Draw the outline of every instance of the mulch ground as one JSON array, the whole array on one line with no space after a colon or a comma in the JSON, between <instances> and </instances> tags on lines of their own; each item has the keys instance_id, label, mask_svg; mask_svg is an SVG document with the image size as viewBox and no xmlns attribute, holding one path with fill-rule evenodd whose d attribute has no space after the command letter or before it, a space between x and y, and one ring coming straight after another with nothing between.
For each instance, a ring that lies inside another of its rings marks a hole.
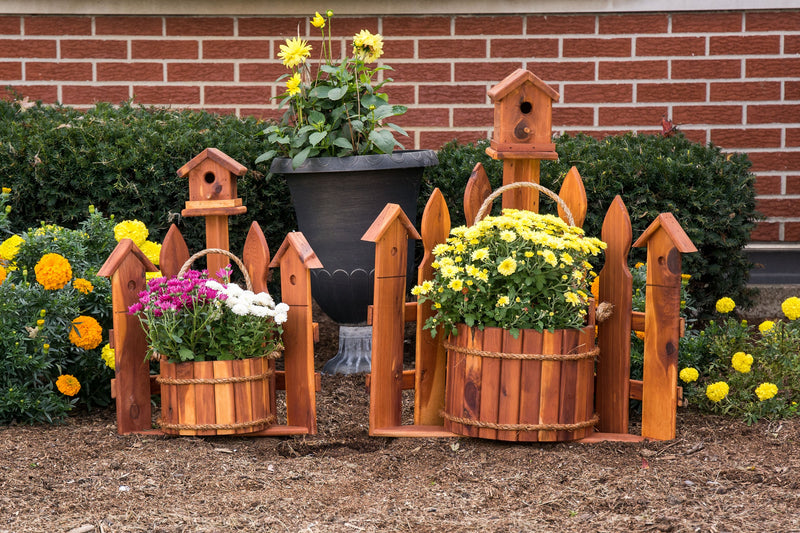
<instances>
[{"instance_id":1,"label":"mulch ground","mask_svg":"<svg viewBox=\"0 0 800 533\"><path fill-rule=\"evenodd\" d=\"M766 531L800 531L800 424L796 420L765 422L749 427L738 421L698 413L690 408L679 409L677 439L667 442L578 444L572 443L515 445L469 438L409 439L372 438L367 435L369 406L363 376L322 376L322 391L317 395L319 435L287 438L171 437L117 434L114 410L77 414L61 426L0 426L0 532L257 531L322 532L395 531ZM317 365L335 353L335 329L323 328Z\"/></svg>"}]
</instances>

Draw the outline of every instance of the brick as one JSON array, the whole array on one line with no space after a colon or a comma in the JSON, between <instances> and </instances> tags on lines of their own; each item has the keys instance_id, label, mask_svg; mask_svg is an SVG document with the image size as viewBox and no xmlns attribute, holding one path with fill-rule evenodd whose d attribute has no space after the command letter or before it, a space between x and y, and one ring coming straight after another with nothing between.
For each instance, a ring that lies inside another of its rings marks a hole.
<instances>
[{"instance_id":1,"label":"brick","mask_svg":"<svg viewBox=\"0 0 800 533\"><path fill-rule=\"evenodd\" d=\"M800 70L800 58L777 58L773 59L763 58L747 58L745 61L745 76L751 78L795 78Z\"/></svg>"},{"instance_id":2,"label":"brick","mask_svg":"<svg viewBox=\"0 0 800 533\"><path fill-rule=\"evenodd\" d=\"M794 198L756 198L756 209L768 217L796 217L800 210L800 199Z\"/></svg>"},{"instance_id":3,"label":"brick","mask_svg":"<svg viewBox=\"0 0 800 533\"><path fill-rule=\"evenodd\" d=\"M278 120L284 115L284 110L279 110L272 108L240 108L240 117L253 117L264 121L273 120Z\"/></svg>"},{"instance_id":4,"label":"brick","mask_svg":"<svg viewBox=\"0 0 800 533\"><path fill-rule=\"evenodd\" d=\"M599 17L599 34L634 34L657 33L665 33L668 31L669 19L666 14L628 14L624 15L604 15Z\"/></svg>"},{"instance_id":5,"label":"brick","mask_svg":"<svg viewBox=\"0 0 800 533\"><path fill-rule=\"evenodd\" d=\"M81 86L71 86L67 85L62 87L62 103L69 105L92 105L98 102L108 102L116 104L124 101L129 98L129 89L127 85L121 85L105 86L101 85Z\"/></svg>"},{"instance_id":6,"label":"brick","mask_svg":"<svg viewBox=\"0 0 800 533\"><path fill-rule=\"evenodd\" d=\"M675 79L732 78L740 78L741 74L741 61L737 59L721 59L713 60L699 59L677 60L672 61L671 79Z\"/></svg>"},{"instance_id":7,"label":"brick","mask_svg":"<svg viewBox=\"0 0 800 533\"><path fill-rule=\"evenodd\" d=\"M0 16L0 35L21 35L21 21L22 19L18 16Z\"/></svg>"},{"instance_id":8,"label":"brick","mask_svg":"<svg viewBox=\"0 0 800 533\"><path fill-rule=\"evenodd\" d=\"M0 57L17 59L22 58L57 58L57 48L55 40L23 39L0 39Z\"/></svg>"},{"instance_id":9,"label":"brick","mask_svg":"<svg viewBox=\"0 0 800 533\"><path fill-rule=\"evenodd\" d=\"M800 170L800 151L793 151L783 150L772 152L753 152L748 155L753 163L752 172L769 171L796 171ZM800 212L800 209L794 211L795 215Z\"/></svg>"},{"instance_id":10,"label":"brick","mask_svg":"<svg viewBox=\"0 0 800 533\"><path fill-rule=\"evenodd\" d=\"M688 139L693 142L698 143L703 145L707 144L707 129L686 129L681 127L679 130ZM657 131L653 133L661 133L661 131ZM639 133L643 133L641 129Z\"/></svg>"},{"instance_id":11,"label":"brick","mask_svg":"<svg viewBox=\"0 0 800 533\"><path fill-rule=\"evenodd\" d=\"M60 45L61 59L68 59L101 58L116 59L127 59L127 42L120 40L72 40L62 39Z\"/></svg>"},{"instance_id":12,"label":"brick","mask_svg":"<svg viewBox=\"0 0 800 533\"><path fill-rule=\"evenodd\" d=\"M383 62L395 59L410 59L415 57L415 44L414 40L406 39L385 39L383 49L384 55L380 58Z\"/></svg>"},{"instance_id":13,"label":"brick","mask_svg":"<svg viewBox=\"0 0 800 533\"><path fill-rule=\"evenodd\" d=\"M466 127L482 127L487 128L492 127L494 119L494 106L482 108L471 108L457 107L453 109L453 127L459 128Z\"/></svg>"},{"instance_id":14,"label":"brick","mask_svg":"<svg viewBox=\"0 0 800 533\"><path fill-rule=\"evenodd\" d=\"M673 107L672 119L675 123L680 124L742 124L743 110L741 105L677 105Z\"/></svg>"},{"instance_id":15,"label":"brick","mask_svg":"<svg viewBox=\"0 0 800 533\"><path fill-rule=\"evenodd\" d=\"M561 35L580 34L594 34L596 30L596 17L589 15L537 15L527 17L526 26L527 34L536 35L542 35L549 34L561 36Z\"/></svg>"},{"instance_id":16,"label":"brick","mask_svg":"<svg viewBox=\"0 0 800 533\"><path fill-rule=\"evenodd\" d=\"M563 57L627 57L631 56L632 44L630 38L565 38L563 41Z\"/></svg>"},{"instance_id":17,"label":"brick","mask_svg":"<svg viewBox=\"0 0 800 533\"><path fill-rule=\"evenodd\" d=\"M267 40L204 40L202 46L202 54L204 59L265 59L270 57L270 42Z\"/></svg>"},{"instance_id":18,"label":"brick","mask_svg":"<svg viewBox=\"0 0 800 533\"><path fill-rule=\"evenodd\" d=\"M788 100L800 100L800 82L785 81L784 83L785 99Z\"/></svg>"},{"instance_id":19,"label":"brick","mask_svg":"<svg viewBox=\"0 0 800 533\"><path fill-rule=\"evenodd\" d=\"M300 34L305 34L306 24L306 18L302 17L279 17L251 17L238 18L237 22L238 28L238 35L246 37L275 36L288 37L297 35L299 26Z\"/></svg>"},{"instance_id":20,"label":"brick","mask_svg":"<svg viewBox=\"0 0 800 533\"><path fill-rule=\"evenodd\" d=\"M793 242L800 241L800 223L792 222L784 222L784 241L789 242Z\"/></svg>"},{"instance_id":21,"label":"brick","mask_svg":"<svg viewBox=\"0 0 800 533\"><path fill-rule=\"evenodd\" d=\"M780 176L766 176L762 175L757 177L755 184L755 190L757 195L780 195L782 187L780 182L782 181Z\"/></svg>"},{"instance_id":22,"label":"brick","mask_svg":"<svg viewBox=\"0 0 800 533\"><path fill-rule=\"evenodd\" d=\"M131 59L199 59L199 41L193 40L131 40Z\"/></svg>"},{"instance_id":23,"label":"brick","mask_svg":"<svg viewBox=\"0 0 800 533\"><path fill-rule=\"evenodd\" d=\"M97 63L97 81L163 81L163 65L159 63L126 62Z\"/></svg>"},{"instance_id":24,"label":"brick","mask_svg":"<svg viewBox=\"0 0 800 533\"><path fill-rule=\"evenodd\" d=\"M524 16L455 16L455 35L518 35L522 33Z\"/></svg>"},{"instance_id":25,"label":"brick","mask_svg":"<svg viewBox=\"0 0 800 533\"><path fill-rule=\"evenodd\" d=\"M665 56L669 57L678 56L705 56L705 38L701 37L641 37L636 39L635 50L636 48L636 56Z\"/></svg>"},{"instance_id":26,"label":"brick","mask_svg":"<svg viewBox=\"0 0 800 533\"><path fill-rule=\"evenodd\" d=\"M392 104L400 104L409 106L417 103L415 95L416 93L414 85L391 85L384 87L384 91L387 95L389 100Z\"/></svg>"},{"instance_id":27,"label":"brick","mask_svg":"<svg viewBox=\"0 0 800 533\"><path fill-rule=\"evenodd\" d=\"M167 81L171 82L188 81L234 81L234 65L231 63L203 63L199 64L191 63L167 63Z\"/></svg>"},{"instance_id":28,"label":"brick","mask_svg":"<svg viewBox=\"0 0 800 533\"><path fill-rule=\"evenodd\" d=\"M0 95L4 95L3 99L8 100L12 100L16 94L21 99L27 96L30 100L37 101L41 101L45 103L54 103L58 100L57 91L57 86L53 85L14 85L9 88L14 92L7 92L8 87L5 85L0 88Z\"/></svg>"},{"instance_id":29,"label":"brick","mask_svg":"<svg viewBox=\"0 0 800 533\"><path fill-rule=\"evenodd\" d=\"M777 128L764 128L752 129L711 129L711 142L725 149L779 148L781 144L781 130Z\"/></svg>"},{"instance_id":30,"label":"brick","mask_svg":"<svg viewBox=\"0 0 800 533\"><path fill-rule=\"evenodd\" d=\"M780 100L781 86L780 81L768 82L752 81L754 82L712 82L710 85L710 93L709 97L711 101L747 101L770 100Z\"/></svg>"},{"instance_id":31,"label":"brick","mask_svg":"<svg viewBox=\"0 0 800 533\"><path fill-rule=\"evenodd\" d=\"M780 54L780 35L744 35L742 36L711 36L709 42L709 55L733 55L737 56L759 54Z\"/></svg>"},{"instance_id":32,"label":"brick","mask_svg":"<svg viewBox=\"0 0 800 533\"><path fill-rule=\"evenodd\" d=\"M800 35L784 35L784 54L800 54Z\"/></svg>"},{"instance_id":33,"label":"brick","mask_svg":"<svg viewBox=\"0 0 800 533\"><path fill-rule=\"evenodd\" d=\"M239 76L238 81L243 82L272 82L282 75L287 73L287 69L280 63L241 63L239 66Z\"/></svg>"},{"instance_id":34,"label":"brick","mask_svg":"<svg viewBox=\"0 0 800 533\"><path fill-rule=\"evenodd\" d=\"M392 121L405 129L416 127L432 127L445 128L450 127L450 116L449 109L445 108L427 108L415 107L409 109L403 116L394 117Z\"/></svg>"},{"instance_id":35,"label":"brick","mask_svg":"<svg viewBox=\"0 0 800 533\"><path fill-rule=\"evenodd\" d=\"M420 39L418 43L418 55L420 59L435 58L483 58L487 57L487 43L485 39L479 38L477 39L469 39L447 40L440 39L432 40L424 40Z\"/></svg>"},{"instance_id":36,"label":"brick","mask_svg":"<svg viewBox=\"0 0 800 533\"><path fill-rule=\"evenodd\" d=\"M0 79L7 81L12 80L22 80L22 63L18 61L15 62L0 62Z\"/></svg>"},{"instance_id":37,"label":"brick","mask_svg":"<svg viewBox=\"0 0 800 533\"><path fill-rule=\"evenodd\" d=\"M446 144L454 140L461 144L474 143L479 140L488 138L488 130L482 130L454 131L449 129L441 131L421 131L419 144L421 149L427 149L438 150Z\"/></svg>"},{"instance_id":38,"label":"brick","mask_svg":"<svg viewBox=\"0 0 800 533\"><path fill-rule=\"evenodd\" d=\"M566 126L583 126L585 127L594 125L594 109L590 107L584 107L566 106L557 104L552 107L552 123L554 128Z\"/></svg>"},{"instance_id":39,"label":"brick","mask_svg":"<svg viewBox=\"0 0 800 533\"><path fill-rule=\"evenodd\" d=\"M451 68L451 64L446 62L426 62L423 67L417 62L412 63L395 63L391 72L391 76L395 81L402 82L420 82L424 83L437 82L448 82L452 81Z\"/></svg>"},{"instance_id":40,"label":"brick","mask_svg":"<svg viewBox=\"0 0 800 533\"><path fill-rule=\"evenodd\" d=\"M163 35L163 18L151 16L107 16L107 17L95 17L95 35L158 36Z\"/></svg>"},{"instance_id":41,"label":"brick","mask_svg":"<svg viewBox=\"0 0 800 533\"><path fill-rule=\"evenodd\" d=\"M780 224L767 222L758 222L752 231L750 237L752 241L779 241L779 236Z\"/></svg>"},{"instance_id":42,"label":"brick","mask_svg":"<svg viewBox=\"0 0 800 533\"><path fill-rule=\"evenodd\" d=\"M92 81L92 65L88 63L60 62L61 63L43 62L28 62L26 65L26 80L33 81L58 81L62 80L75 81Z\"/></svg>"},{"instance_id":43,"label":"brick","mask_svg":"<svg viewBox=\"0 0 800 533\"><path fill-rule=\"evenodd\" d=\"M593 84L564 84L562 101L567 104L578 103L632 103L633 89L631 84Z\"/></svg>"},{"instance_id":44,"label":"brick","mask_svg":"<svg viewBox=\"0 0 800 533\"><path fill-rule=\"evenodd\" d=\"M133 91L134 100L138 103L145 104L157 104L188 105L200 103L200 88L195 86L134 86Z\"/></svg>"},{"instance_id":45,"label":"brick","mask_svg":"<svg viewBox=\"0 0 800 533\"><path fill-rule=\"evenodd\" d=\"M426 16L422 17L402 16L385 16L383 19L383 32L385 35L398 36L444 36L451 35L451 26L450 17L440 16Z\"/></svg>"},{"instance_id":46,"label":"brick","mask_svg":"<svg viewBox=\"0 0 800 533\"><path fill-rule=\"evenodd\" d=\"M595 66L593 62L569 62L565 61L549 62L540 62L532 61L527 64L529 70L533 72L541 79L550 84L561 81L591 81L595 79Z\"/></svg>"},{"instance_id":47,"label":"brick","mask_svg":"<svg viewBox=\"0 0 800 533\"><path fill-rule=\"evenodd\" d=\"M800 26L800 11L793 11L746 12L745 16L745 27L747 32L760 31L797 31Z\"/></svg>"},{"instance_id":48,"label":"brick","mask_svg":"<svg viewBox=\"0 0 800 533\"><path fill-rule=\"evenodd\" d=\"M668 75L668 62L665 60L636 60L632 61L600 61L598 67L598 79L602 80L619 79L666 79Z\"/></svg>"},{"instance_id":49,"label":"brick","mask_svg":"<svg viewBox=\"0 0 800 533\"><path fill-rule=\"evenodd\" d=\"M501 63L480 63L474 64L458 63L454 64L454 81L458 82L463 81L487 81L497 83L519 68L519 64L515 62L503 62Z\"/></svg>"},{"instance_id":50,"label":"brick","mask_svg":"<svg viewBox=\"0 0 800 533\"><path fill-rule=\"evenodd\" d=\"M718 12L712 13L704 12L702 13L676 13L672 14L672 33L695 33L734 32L738 32L742 30L742 25L743 13L732 13Z\"/></svg>"},{"instance_id":51,"label":"brick","mask_svg":"<svg viewBox=\"0 0 800 533\"><path fill-rule=\"evenodd\" d=\"M91 35L92 27L92 22L90 17L71 16L27 16L23 19L25 35Z\"/></svg>"},{"instance_id":52,"label":"brick","mask_svg":"<svg viewBox=\"0 0 800 533\"><path fill-rule=\"evenodd\" d=\"M208 112L211 113L223 116L230 115L236 115L236 107L220 107L220 108L204 106L203 109Z\"/></svg>"},{"instance_id":53,"label":"brick","mask_svg":"<svg viewBox=\"0 0 800 533\"><path fill-rule=\"evenodd\" d=\"M247 104L251 105L258 102L268 103L270 99L270 94L269 89L261 85L257 86L237 85L239 86L207 86L203 88L204 96L205 105Z\"/></svg>"},{"instance_id":54,"label":"brick","mask_svg":"<svg viewBox=\"0 0 800 533\"><path fill-rule=\"evenodd\" d=\"M747 114L747 124L772 123L788 123L792 122L796 123L800 122L800 105L763 104L748 105Z\"/></svg>"},{"instance_id":55,"label":"brick","mask_svg":"<svg viewBox=\"0 0 800 533\"><path fill-rule=\"evenodd\" d=\"M789 195L800 195L800 175L789 175L785 177L786 185L786 189L785 193ZM765 177L772 177L774 176L759 176L756 181L756 185L758 185L758 181ZM775 176L775 178L781 179L779 177Z\"/></svg>"},{"instance_id":56,"label":"brick","mask_svg":"<svg viewBox=\"0 0 800 533\"><path fill-rule=\"evenodd\" d=\"M661 123L661 119L666 113L668 109L664 106L639 106L635 107L600 107L598 111L598 122L600 126L621 126L630 127L644 125L653 125Z\"/></svg>"},{"instance_id":57,"label":"brick","mask_svg":"<svg viewBox=\"0 0 800 533\"><path fill-rule=\"evenodd\" d=\"M661 102L670 101L679 102L702 101L706 100L706 83L640 83L637 87L637 93L636 100L639 102Z\"/></svg>"},{"instance_id":58,"label":"brick","mask_svg":"<svg viewBox=\"0 0 800 533\"><path fill-rule=\"evenodd\" d=\"M548 57L557 58L559 55L559 46L558 39L552 38L516 38L512 39L491 39L490 44L490 57L497 57L501 58L514 57L519 57L527 59L539 57Z\"/></svg>"},{"instance_id":59,"label":"brick","mask_svg":"<svg viewBox=\"0 0 800 533\"><path fill-rule=\"evenodd\" d=\"M332 27L335 39L337 36L350 38L362 30L367 30L373 34L378 33L379 24L377 17L342 17L334 16ZM310 33L317 35L319 30L311 25Z\"/></svg>"},{"instance_id":60,"label":"brick","mask_svg":"<svg viewBox=\"0 0 800 533\"><path fill-rule=\"evenodd\" d=\"M233 23L234 19L229 17L168 17L166 20L166 35L183 36L233 36Z\"/></svg>"},{"instance_id":61,"label":"brick","mask_svg":"<svg viewBox=\"0 0 800 533\"><path fill-rule=\"evenodd\" d=\"M786 128L785 135L785 145L788 147L800 147L800 128Z\"/></svg>"},{"instance_id":62,"label":"brick","mask_svg":"<svg viewBox=\"0 0 800 533\"><path fill-rule=\"evenodd\" d=\"M419 99L419 104L485 104L487 101L486 90L485 86L455 85L427 85L418 87Z\"/></svg>"}]
</instances>

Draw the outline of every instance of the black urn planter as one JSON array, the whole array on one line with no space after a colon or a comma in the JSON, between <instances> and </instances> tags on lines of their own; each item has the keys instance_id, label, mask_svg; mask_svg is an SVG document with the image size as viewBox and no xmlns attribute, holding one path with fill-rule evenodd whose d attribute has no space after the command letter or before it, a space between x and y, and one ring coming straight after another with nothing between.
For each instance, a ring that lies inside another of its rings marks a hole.
<instances>
[{"instance_id":1,"label":"black urn planter","mask_svg":"<svg viewBox=\"0 0 800 533\"><path fill-rule=\"evenodd\" d=\"M311 274L312 295L325 313L338 323L349 327L366 325L367 306L373 302L375 245L360 239L388 202L399 204L412 223L416 223L416 208L423 168L439 164L435 152L430 150L408 150L388 154L342 157L309 158L298 169L292 169L290 158L277 158L271 163L270 172L284 176L289 187L299 227L323 265L323 269L312 269ZM347 342L342 337L344 331L340 328L340 351L322 370L328 373L350 373L368 371L370 367L369 354L364 355L364 333L358 334L358 354L348 354ZM414 244L411 240L408 268L410 278L413 270Z\"/></svg>"}]
</instances>

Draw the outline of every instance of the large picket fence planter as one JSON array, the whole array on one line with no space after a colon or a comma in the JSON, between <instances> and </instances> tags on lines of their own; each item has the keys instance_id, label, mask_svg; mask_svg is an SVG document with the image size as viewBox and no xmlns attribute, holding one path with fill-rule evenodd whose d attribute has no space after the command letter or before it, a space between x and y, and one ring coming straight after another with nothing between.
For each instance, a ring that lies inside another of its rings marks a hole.
<instances>
[{"instance_id":1,"label":"large picket fence planter","mask_svg":"<svg viewBox=\"0 0 800 533\"><path fill-rule=\"evenodd\" d=\"M483 331L460 324L456 335L451 335L445 345L447 349L447 376L445 396L444 429L460 435L507 441L566 441L580 439L590 435L598 420L594 412L594 359L597 354L594 337L594 325L581 329L548 331L522 330L516 340L507 330L486 327Z\"/></svg>"}]
</instances>

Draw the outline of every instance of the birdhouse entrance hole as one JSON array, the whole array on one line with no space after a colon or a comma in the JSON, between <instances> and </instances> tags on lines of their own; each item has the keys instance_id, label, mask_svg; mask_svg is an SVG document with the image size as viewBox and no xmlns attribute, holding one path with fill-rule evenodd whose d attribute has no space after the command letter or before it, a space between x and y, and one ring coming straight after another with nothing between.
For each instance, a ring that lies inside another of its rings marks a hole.
<instances>
[{"instance_id":1,"label":"birdhouse entrance hole","mask_svg":"<svg viewBox=\"0 0 800 533\"><path fill-rule=\"evenodd\" d=\"M520 105L520 109L521 113L525 114L529 114L531 112L533 107L531 103L527 101L523 101Z\"/></svg>"},{"instance_id":2,"label":"birdhouse entrance hole","mask_svg":"<svg viewBox=\"0 0 800 533\"><path fill-rule=\"evenodd\" d=\"M211 184L215 182L216 178L215 174L212 172L208 172L204 174L204 179L206 183Z\"/></svg>"}]
</instances>

